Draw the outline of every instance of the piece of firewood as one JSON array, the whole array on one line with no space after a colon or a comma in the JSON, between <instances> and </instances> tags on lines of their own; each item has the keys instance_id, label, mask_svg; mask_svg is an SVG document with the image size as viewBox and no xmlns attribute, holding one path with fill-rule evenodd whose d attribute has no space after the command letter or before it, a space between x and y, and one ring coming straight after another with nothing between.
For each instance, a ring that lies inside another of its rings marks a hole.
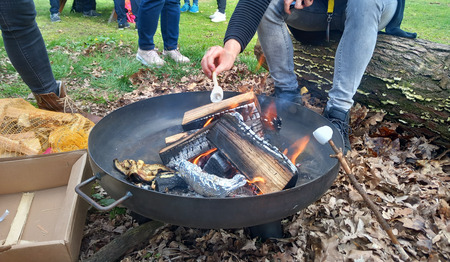
<instances>
[{"instance_id":1,"label":"piece of firewood","mask_svg":"<svg viewBox=\"0 0 450 262\"><path fill-rule=\"evenodd\" d=\"M181 139L185 138L193 133L197 132L199 130L195 129L197 130L191 130L184 132L178 133L165 138L165 141L166 145L169 145L175 142L180 140Z\"/></svg>"},{"instance_id":2,"label":"piece of firewood","mask_svg":"<svg viewBox=\"0 0 450 262\"><path fill-rule=\"evenodd\" d=\"M3 150L6 151L10 152L14 152L26 155L36 155L39 153L39 149L36 148L36 143L34 142L30 144L28 142L28 144L24 141L13 140L1 135L0 136L0 144L2 144Z\"/></svg>"},{"instance_id":3,"label":"piece of firewood","mask_svg":"<svg viewBox=\"0 0 450 262\"><path fill-rule=\"evenodd\" d=\"M211 143L206 139L206 135L210 130L214 123L212 123L205 127L198 130L198 131L179 140L160 150L159 154L163 164L168 166L172 168L178 165L178 162L182 160L188 160L197 156L213 148L212 147Z\"/></svg>"},{"instance_id":4,"label":"piece of firewood","mask_svg":"<svg viewBox=\"0 0 450 262\"><path fill-rule=\"evenodd\" d=\"M256 95L252 92L248 92L214 103L210 103L200 107L195 108L184 113L182 124L184 130L189 130L203 127L207 121L213 118L214 120L218 119L222 115L233 110L239 112L244 117L244 121L247 125L251 126L254 131L257 132L261 131L262 127L261 120L261 109Z\"/></svg>"},{"instance_id":5,"label":"piece of firewood","mask_svg":"<svg viewBox=\"0 0 450 262\"><path fill-rule=\"evenodd\" d=\"M10 230L3 245L5 246L14 245L19 241L26 223L31 206L32 202L34 198L34 193L23 193L21 200L17 209L17 212L11 224Z\"/></svg>"},{"instance_id":6,"label":"piece of firewood","mask_svg":"<svg viewBox=\"0 0 450 262\"><path fill-rule=\"evenodd\" d=\"M226 114L219 119L207 135L208 140L224 154L229 161L243 174L250 180L259 177L263 178L265 182L254 182L263 194L267 193L276 192L284 189L297 173L297 169L291 161L277 149L266 141L260 138L247 126L237 119L234 115Z\"/></svg>"},{"instance_id":7,"label":"piece of firewood","mask_svg":"<svg viewBox=\"0 0 450 262\"><path fill-rule=\"evenodd\" d=\"M158 229L165 225L163 222L155 221L150 221L137 227L129 230L120 236L113 240L108 244L103 247L97 252L92 256L82 261L87 262L91 262L116 261L118 260L129 251L130 251L137 247L141 244L145 243L148 239L155 235Z\"/></svg>"}]
</instances>

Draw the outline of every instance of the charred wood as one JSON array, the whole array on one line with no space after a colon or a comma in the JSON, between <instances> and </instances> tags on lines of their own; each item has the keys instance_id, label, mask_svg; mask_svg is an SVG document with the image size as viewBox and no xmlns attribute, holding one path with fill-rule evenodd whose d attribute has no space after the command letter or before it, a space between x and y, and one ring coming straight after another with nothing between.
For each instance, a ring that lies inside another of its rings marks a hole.
<instances>
[{"instance_id":1,"label":"charred wood","mask_svg":"<svg viewBox=\"0 0 450 262\"><path fill-rule=\"evenodd\" d=\"M223 177L224 176L226 176L229 171L232 170L232 166L224 156L219 152L215 152L207 161L203 168L204 171L208 173Z\"/></svg>"},{"instance_id":2,"label":"charred wood","mask_svg":"<svg viewBox=\"0 0 450 262\"><path fill-rule=\"evenodd\" d=\"M181 160L188 160L197 156L213 148L213 147L206 137L207 134L214 125L212 122L211 124L186 137L181 139L170 145L160 150L159 154L162 161L167 166L172 168L178 165Z\"/></svg>"},{"instance_id":3,"label":"charred wood","mask_svg":"<svg viewBox=\"0 0 450 262\"><path fill-rule=\"evenodd\" d=\"M207 136L211 143L220 150L232 164L250 180L259 177L263 178L265 182L254 182L263 194L283 190L293 178L296 178L297 169L291 161L275 147L255 134L254 132L234 115L228 114L221 117L210 131Z\"/></svg>"},{"instance_id":4,"label":"charred wood","mask_svg":"<svg viewBox=\"0 0 450 262\"><path fill-rule=\"evenodd\" d=\"M159 192L163 192L166 193L175 188L187 188L187 185L183 179L176 174L166 174L168 175L163 175L159 176L154 179L155 183L155 190Z\"/></svg>"}]
</instances>

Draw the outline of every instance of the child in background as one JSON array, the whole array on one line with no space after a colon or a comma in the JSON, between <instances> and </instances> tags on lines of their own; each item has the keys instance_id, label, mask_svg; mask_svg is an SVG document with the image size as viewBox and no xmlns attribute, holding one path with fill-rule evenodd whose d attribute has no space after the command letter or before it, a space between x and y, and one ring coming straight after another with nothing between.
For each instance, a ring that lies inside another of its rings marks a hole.
<instances>
[{"instance_id":1,"label":"child in background","mask_svg":"<svg viewBox=\"0 0 450 262\"><path fill-rule=\"evenodd\" d=\"M199 12L198 1L199 0L193 0L192 6L190 6L190 0L185 0L185 4L181 7L181 12L186 12L188 11L192 13L197 13Z\"/></svg>"}]
</instances>

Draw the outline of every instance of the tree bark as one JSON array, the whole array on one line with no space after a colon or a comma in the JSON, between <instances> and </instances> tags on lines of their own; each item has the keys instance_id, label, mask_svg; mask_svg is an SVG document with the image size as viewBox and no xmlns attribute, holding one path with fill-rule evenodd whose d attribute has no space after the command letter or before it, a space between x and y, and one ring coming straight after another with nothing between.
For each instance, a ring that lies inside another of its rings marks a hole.
<instances>
[{"instance_id":1,"label":"tree bark","mask_svg":"<svg viewBox=\"0 0 450 262\"><path fill-rule=\"evenodd\" d=\"M165 225L164 223L157 221L150 221L137 227L129 230L103 247L97 252L92 256L82 262L95 262L112 261L116 261L120 259L124 254L140 245L152 237L156 233L158 229Z\"/></svg>"},{"instance_id":2,"label":"tree bark","mask_svg":"<svg viewBox=\"0 0 450 262\"><path fill-rule=\"evenodd\" d=\"M410 39L379 34L377 44L373 56L368 66L354 99L358 103L370 108L387 111L386 119L391 121L400 122L403 127L416 134L420 134L435 138L436 143L450 147L450 45L441 44L419 39ZM323 40L316 40L315 35L309 33L302 39L293 31L298 41L293 36L295 71L301 86L307 87L311 94L322 99L327 99L327 91L331 90L334 66L334 57L340 37L340 33L333 33L329 43ZM259 42L255 47L254 52L258 59L263 54ZM324 38L322 33L320 39ZM267 69L267 65L263 65Z\"/></svg>"}]
</instances>

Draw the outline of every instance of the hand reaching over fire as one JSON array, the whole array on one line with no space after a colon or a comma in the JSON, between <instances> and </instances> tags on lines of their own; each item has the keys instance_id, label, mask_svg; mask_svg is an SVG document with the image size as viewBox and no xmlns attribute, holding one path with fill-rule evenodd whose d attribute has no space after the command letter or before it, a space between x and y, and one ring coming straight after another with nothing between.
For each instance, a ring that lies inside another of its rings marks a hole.
<instances>
[{"instance_id":1,"label":"hand reaching over fire","mask_svg":"<svg viewBox=\"0 0 450 262\"><path fill-rule=\"evenodd\" d=\"M235 61L238 54L240 53L241 49L240 43L233 39L229 39L225 44L224 47L216 46L211 47L205 54L201 62L202 68L204 73L210 78L212 78L212 72L216 72L217 75L224 71L231 69Z\"/></svg>"}]
</instances>

